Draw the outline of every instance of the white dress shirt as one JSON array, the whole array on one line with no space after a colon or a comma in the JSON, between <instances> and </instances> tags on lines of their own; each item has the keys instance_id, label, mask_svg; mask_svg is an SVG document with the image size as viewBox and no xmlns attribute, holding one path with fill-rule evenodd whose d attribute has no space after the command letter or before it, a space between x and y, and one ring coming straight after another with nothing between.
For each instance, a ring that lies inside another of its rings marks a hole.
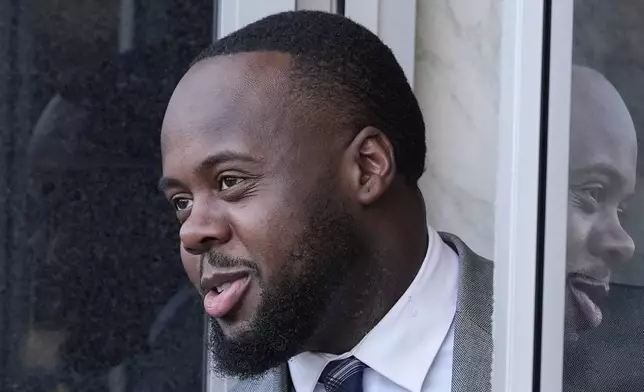
<instances>
[{"instance_id":1,"label":"white dress shirt","mask_svg":"<svg viewBox=\"0 0 644 392\"><path fill-rule=\"evenodd\" d=\"M325 367L330 361L354 356L368 366L364 373L363 382L364 392L451 392L451 386L454 336L453 325L457 301L459 262L457 254L444 243L436 231L429 227L428 249L422 265L408 289L384 317L351 351L340 355L306 352L292 358L288 363L291 376L296 392L324 392L324 386L317 381Z\"/></svg>"}]
</instances>

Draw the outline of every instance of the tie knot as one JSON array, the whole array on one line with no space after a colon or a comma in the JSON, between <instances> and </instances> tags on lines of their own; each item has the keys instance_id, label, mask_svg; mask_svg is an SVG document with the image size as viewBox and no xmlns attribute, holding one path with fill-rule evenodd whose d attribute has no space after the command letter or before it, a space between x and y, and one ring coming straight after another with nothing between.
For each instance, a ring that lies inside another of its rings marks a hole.
<instances>
[{"instance_id":1,"label":"tie knot","mask_svg":"<svg viewBox=\"0 0 644 392\"><path fill-rule=\"evenodd\" d=\"M345 359L333 361L327 364L320 377L320 382L324 385L326 392L362 392L362 381L363 375L366 365L354 357L350 357Z\"/></svg>"}]
</instances>

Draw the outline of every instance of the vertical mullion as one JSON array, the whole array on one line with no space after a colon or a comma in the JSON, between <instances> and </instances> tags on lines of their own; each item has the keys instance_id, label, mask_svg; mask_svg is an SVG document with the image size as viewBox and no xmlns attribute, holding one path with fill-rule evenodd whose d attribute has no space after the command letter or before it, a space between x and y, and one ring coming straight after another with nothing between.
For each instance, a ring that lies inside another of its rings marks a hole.
<instances>
[{"instance_id":1,"label":"vertical mullion","mask_svg":"<svg viewBox=\"0 0 644 392\"><path fill-rule=\"evenodd\" d=\"M211 32L211 42L215 42L218 38L218 31L219 13L220 9L218 0L212 0L212 5L213 13L212 11Z\"/></svg>"},{"instance_id":2,"label":"vertical mullion","mask_svg":"<svg viewBox=\"0 0 644 392\"><path fill-rule=\"evenodd\" d=\"M132 49L134 45L136 19L136 0L121 0L120 3L119 22L118 39L118 48L120 53L122 53Z\"/></svg>"},{"instance_id":3,"label":"vertical mullion","mask_svg":"<svg viewBox=\"0 0 644 392\"><path fill-rule=\"evenodd\" d=\"M547 186L548 160L548 130L550 78L550 55L551 33L551 0L543 0L543 7L542 55L541 84L541 111L540 124L541 128L539 144L539 172L538 189L536 263L535 292L534 326L533 391L538 392L541 388L541 371L542 359L541 355L542 339L544 280L545 225L546 217L546 197L548 190Z\"/></svg>"},{"instance_id":4,"label":"vertical mullion","mask_svg":"<svg viewBox=\"0 0 644 392\"><path fill-rule=\"evenodd\" d=\"M548 164L546 181L545 222L543 266L543 304L541 330L540 392L562 391L563 381L563 366L566 263L560 261L566 259L567 233L567 213L570 117L573 22L573 0L551 2L551 36L558 38L550 42L549 72L548 115L546 120L548 124L547 156Z\"/></svg>"},{"instance_id":5,"label":"vertical mullion","mask_svg":"<svg viewBox=\"0 0 644 392\"><path fill-rule=\"evenodd\" d=\"M345 9L346 7L345 0L336 0L335 4L336 8L335 9L335 13L345 16Z\"/></svg>"},{"instance_id":6,"label":"vertical mullion","mask_svg":"<svg viewBox=\"0 0 644 392\"><path fill-rule=\"evenodd\" d=\"M501 55L501 93L500 100L496 211L495 216L495 258L494 293L495 297L493 323L494 351L492 381L492 391L497 392L532 391L533 384L535 308L538 253L538 235L540 231L538 223L541 125L543 18L543 0L517 0L503 3Z\"/></svg>"}]
</instances>

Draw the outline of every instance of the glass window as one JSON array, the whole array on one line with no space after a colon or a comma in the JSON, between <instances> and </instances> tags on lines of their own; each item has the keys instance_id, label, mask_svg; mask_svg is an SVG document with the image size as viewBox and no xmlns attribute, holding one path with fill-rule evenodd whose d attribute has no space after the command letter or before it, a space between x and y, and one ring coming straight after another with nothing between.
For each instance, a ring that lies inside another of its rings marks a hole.
<instances>
[{"instance_id":1,"label":"glass window","mask_svg":"<svg viewBox=\"0 0 644 392\"><path fill-rule=\"evenodd\" d=\"M159 132L165 106L176 83L195 54L212 39L214 3L210 0L55 1L35 0L26 2L3 2L0 6L0 182L0 268L0 386L9 391L199 391L203 382L203 318L199 297L189 284L179 261L175 218L155 186L160 173Z\"/></svg>"},{"instance_id":2,"label":"glass window","mask_svg":"<svg viewBox=\"0 0 644 392\"><path fill-rule=\"evenodd\" d=\"M572 47L572 66L570 70L570 110L567 201L565 303L563 381L563 391L636 391L644 389L641 363L644 356L641 345L644 322L644 196L644 180L641 176L644 160L638 153L638 141L644 133L644 52L641 43L644 38L644 28L641 22L644 12L642 4L627 0L607 2L595 0L576 0L574 10Z\"/></svg>"}]
</instances>

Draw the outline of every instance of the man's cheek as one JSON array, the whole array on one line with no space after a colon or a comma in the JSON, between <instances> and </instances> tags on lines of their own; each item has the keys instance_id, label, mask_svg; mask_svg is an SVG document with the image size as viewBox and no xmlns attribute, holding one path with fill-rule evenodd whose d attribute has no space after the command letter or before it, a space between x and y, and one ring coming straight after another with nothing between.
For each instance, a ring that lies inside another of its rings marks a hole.
<instances>
[{"instance_id":1,"label":"man's cheek","mask_svg":"<svg viewBox=\"0 0 644 392\"><path fill-rule=\"evenodd\" d=\"M199 270L200 256L189 254L181 245L180 249L180 253L181 261L188 277L193 284L198 288L200 287L200 281L201 279Z\"/></svg>"},{"instance_id":2,"label":"man's cheek","mask_svg":"<svg viewBox=\"0 0 644 392\"><path fill-rule=\"evenodd\" d=\"M568 273L577 271L582 267L583 261L587 252L587 245L588 235L592 225L592 220L584 212L580 211L577 207L569 205L568 221L567 226L567 262L566 269Z\"/></svg>"}]
</instances>

